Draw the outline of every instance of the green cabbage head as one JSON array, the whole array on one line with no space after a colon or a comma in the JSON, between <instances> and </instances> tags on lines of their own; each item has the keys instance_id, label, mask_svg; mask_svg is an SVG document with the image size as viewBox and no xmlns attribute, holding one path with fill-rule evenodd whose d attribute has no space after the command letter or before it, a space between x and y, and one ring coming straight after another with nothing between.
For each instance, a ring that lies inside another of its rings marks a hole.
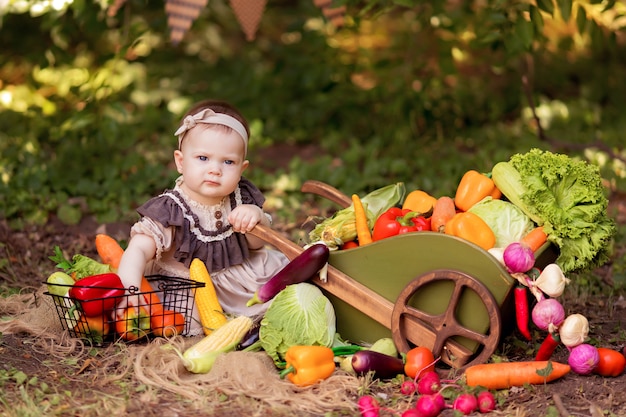
<instances>
[{"instance_id":1,"label":"green cabbage head","mask_svg":"<svg viewBox=\"0 0 626 417\"><path fill-rule=\"evenodd\" d=\"M289 347L296 345L319 345L331 347L334 341L336 330L336 318L334 309L330 301L317 286L309 283L301 283L288 286L276 295L260 323L259 335L261 347L276 362L284 361L284 356Z\"/></svg>"}]
</instances>

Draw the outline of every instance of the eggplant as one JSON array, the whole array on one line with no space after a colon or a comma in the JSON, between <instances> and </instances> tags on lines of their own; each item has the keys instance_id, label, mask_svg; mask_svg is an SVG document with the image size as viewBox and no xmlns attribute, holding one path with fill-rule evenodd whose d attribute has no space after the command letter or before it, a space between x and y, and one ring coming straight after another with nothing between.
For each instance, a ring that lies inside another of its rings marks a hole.
<instances>
[{"instance_id":1,"label":"eggplant","mask_svg":"<svg viewBox=\"0 0 626 417\"><path fill-rule=\"evenodd\" d=\"M400 374L404 374L404 363L402 359L382 353L370 350L362 350L353 354L352 359L352 366L357 375L364 375L370 372L374 372L374 378L383 379L390 379Z\"/></svg>"},{"instance_id":2,"label":"eggplant","mask_svg":"<svg viewBox=\"0 0 626 417\"><path fill-rule=\"evenodd\" d=\"M291 261L273 277L259 288L247 303L248 307L257 304L264 303L272 299L281 291L289 285L304 282L312 278L327 263L330 253L328 247L322 243L316 243L306 249Z\"/></svg>"}]
</instances>

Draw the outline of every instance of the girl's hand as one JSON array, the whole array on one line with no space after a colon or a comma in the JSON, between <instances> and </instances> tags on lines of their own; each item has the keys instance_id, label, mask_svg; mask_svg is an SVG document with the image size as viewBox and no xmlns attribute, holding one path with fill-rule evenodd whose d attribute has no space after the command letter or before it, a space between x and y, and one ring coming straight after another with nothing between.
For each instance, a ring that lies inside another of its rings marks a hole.
<instances>
[{"instance_id":1,"label":"girl's hand","mask_svg":"<svg viewBox=\"0 0 626 417\"><path fill-rule=\"evenodd\" d=\"M232 225L234 232L245 233L252 230L258 223L262 221L265 217L261 208L255 205L249 204L245 204L236 207L230 214L228 217L228 222Z\"/></svg>"}]
</instances>

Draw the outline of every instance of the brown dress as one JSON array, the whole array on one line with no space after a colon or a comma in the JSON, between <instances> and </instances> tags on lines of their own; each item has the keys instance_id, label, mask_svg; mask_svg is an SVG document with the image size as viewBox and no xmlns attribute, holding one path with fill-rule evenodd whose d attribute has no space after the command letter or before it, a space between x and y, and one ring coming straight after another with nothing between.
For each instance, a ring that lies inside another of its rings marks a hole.
<instances>
[{"instance_id":1,"label":"brown dress","mask_svg":"<svg viewBox=\"0 0 626 417\"><path fill-rule=\"evenodd\" d=\"M182 190L180 186L184 180L180 176L173 190L168 190L148 201L136 211L143 217L131 228L131 237L139 233L151 236L156 241L157 251L156 258L147 265L146 275L159 275L189 278L189 266L194 258L202 258L210 274L219 300L225 313L253 317L263 314L269 305L268 303L247 307L246 303L260 286L270 279L288 263L286 256L277 250L266 248L251 251L247 245L245 235L234 232L227 219L233 209L242 204L254 204L262 208L265 199L260 191L249 181L242 177L236 190L217 205L207 206L190 199ZM198 323L197 311L194 311L195 324L189 334L200 334L201 329Z\"/></svg>"}]
</instances>

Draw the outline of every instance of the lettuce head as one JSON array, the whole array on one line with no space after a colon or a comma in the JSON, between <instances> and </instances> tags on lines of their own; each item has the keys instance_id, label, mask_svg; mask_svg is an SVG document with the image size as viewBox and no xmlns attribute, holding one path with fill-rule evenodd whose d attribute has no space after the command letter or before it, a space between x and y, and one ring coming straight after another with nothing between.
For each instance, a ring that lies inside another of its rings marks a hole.
<instances>
[{"instance_id":1,"label":"lettuce head","mask_svg":"<svg viewBox=\"0 0 626 417\"><path fill-rule=\"evenodd\" d=\"M297 284L290 285L276 295L260 323L259 336L261 348L276 362L283 362L286 351L292 346L297 345L318 345L332 347L335 338L336 328L336 318L334 309L330 301L317 286L305 282Z\"/></svg>"}]
</instances>

